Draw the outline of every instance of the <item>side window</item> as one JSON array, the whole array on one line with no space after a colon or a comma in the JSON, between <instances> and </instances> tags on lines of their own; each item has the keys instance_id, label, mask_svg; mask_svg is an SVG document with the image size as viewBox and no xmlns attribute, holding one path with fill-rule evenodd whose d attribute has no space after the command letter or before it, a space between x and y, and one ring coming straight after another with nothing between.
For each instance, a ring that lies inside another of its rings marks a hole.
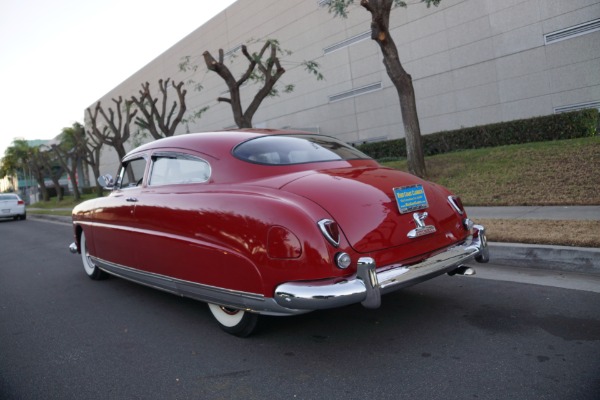
<instances>
[{"instance_id":1,"label":"side window","mask_svg":"<svg viewBox=\"0 0 600 400\"><path fill-rule=\"evenodd\" d=\"M162 153L152 156L152 169L150 175L149 182L149 186L177 184L202 183L209 180L211 171L210 166L206 161L199 158L184 154L176 153Z\"/></svg>"},{"instance_id":2,"label":"side window","mask_svg":"<svg viewBox=\"0 0 600 400\"><path fill-rule=\"evenodd\" d=\"M119 181L118 187L122 188L126 188L138 186L142 184L142 182L146 165L146 161L143 157L138 159L134 159L126 162L120 172Z\"/></svg>"}]
</instances>

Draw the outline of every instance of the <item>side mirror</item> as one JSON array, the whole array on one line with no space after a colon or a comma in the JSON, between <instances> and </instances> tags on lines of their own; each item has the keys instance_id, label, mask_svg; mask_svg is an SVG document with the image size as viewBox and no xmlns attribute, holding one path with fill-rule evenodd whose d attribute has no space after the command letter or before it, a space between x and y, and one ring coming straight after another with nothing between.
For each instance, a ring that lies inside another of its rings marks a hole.
<instances>
[{"instance_id":1,"label":"side mirror","mask_svg":"<svg viewBox=\"0 0 600 400\"><path fill-rule=\"evenodd\" d=\"M112 190L114 187L114 181L113 177L109 174L108 174L101 176L98 178L98 182L103 189Z\"/></svg>"}]
</instances>

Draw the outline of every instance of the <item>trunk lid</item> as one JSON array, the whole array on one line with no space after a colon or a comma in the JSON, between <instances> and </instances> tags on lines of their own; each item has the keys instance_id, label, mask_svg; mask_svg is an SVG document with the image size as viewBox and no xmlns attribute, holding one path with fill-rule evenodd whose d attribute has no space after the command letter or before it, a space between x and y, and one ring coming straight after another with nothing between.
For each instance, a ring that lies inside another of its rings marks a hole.
<instances>
[{"instance_id":1,"label":"trunk lid","mask_svg":"<svg viewBox=\"0 0 600 400\"><path fill-rule=\"evenodd\" d=\"M440 187L403 172L386 168L358 167L319 171L303 176L284 185L281 189L313 200L327 211L336 221L352 248L359 253L369 253L404 245L411 249L406 256L416 256L432 250L449 246L465 236L466 231L462 227L462 218L452 208L447 200L448 192ZM421 206L424 199L419 198L418 190L422 188L428 204L426 208L418 210L403 209L404 213L400 212L394 188L401 188L398 192L403 196L417 193L416 197L403 199L402 206ZM428 214L419 224L413 213ZM416 229L417 235L412 238L408 235ZM431 227L435 227L435 233Z\"/></svg>"}]
</instances>

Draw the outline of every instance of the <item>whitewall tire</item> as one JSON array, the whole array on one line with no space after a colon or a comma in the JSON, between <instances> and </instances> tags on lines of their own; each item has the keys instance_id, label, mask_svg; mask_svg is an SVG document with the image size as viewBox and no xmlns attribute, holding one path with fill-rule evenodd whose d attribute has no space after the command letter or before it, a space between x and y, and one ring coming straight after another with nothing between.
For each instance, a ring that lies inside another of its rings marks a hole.
<instances>
[{"instance_id":1,"label":"whitewall tire","mask_svg":"<svg viewBox=\"0 0 600 400\"><path fill-rule=\"evenodd\" d=\"M96 280L100 280L108 278L108 274L96 266L92 261L90 257L89 252L87 249L85 234L82 231L80 240L81 256L84 269L89 278Z\"/></svg>"},{"instance_id":2,"label":"whitewall tire","mask_svg":"<svg viewBox=\"0 0 600 400\"><path fill-rule=\"evenodd\" d=\"M245 311L208 303L209 309L216 320L224 331L239 337L246 337L253 333L257 325L259 315Z\"/></svg>"}]
</instances>

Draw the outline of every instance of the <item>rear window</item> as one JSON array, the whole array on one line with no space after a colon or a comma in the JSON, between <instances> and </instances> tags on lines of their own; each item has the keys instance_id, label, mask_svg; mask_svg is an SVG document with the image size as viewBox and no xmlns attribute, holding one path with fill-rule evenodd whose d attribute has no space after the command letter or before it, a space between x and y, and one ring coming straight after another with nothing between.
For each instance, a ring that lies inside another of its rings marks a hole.
<instances>
[{"instance_id":1,"label":"rear window","mask_svg":"<svg viewBox=\"0 0 600 400\"><path fill-rule=\"evenodd\" d=\"M184 154L176 153L157 153L152 158L153 162L150 176L149 185L153 186L158 185L201 183L208 181L211 173L210 165L204 160Z\"/></svg>"},{"instance_id":2,"label":"rear window","mask_svg":"<svg viewBox=\"0 0 600 400\"><path fill-rule=\"evenodd\" d=\"M318 162L366 159L371 158L349 145L334 138L318 135L278 135L274 136L264 136L249 140L235 147L232 154L241 160L264 165L288 165Z\"/></svg>"},{"instance_id":3,"label":"rear window","mask_svg":"<svg viewBox=\"0 0 600 400\"><path fill-rule=\"evenodd\" d=\"M18 200L18 197L16 195L6 194L0 194L0 200Z\"/></svg>"}]
</instances>

